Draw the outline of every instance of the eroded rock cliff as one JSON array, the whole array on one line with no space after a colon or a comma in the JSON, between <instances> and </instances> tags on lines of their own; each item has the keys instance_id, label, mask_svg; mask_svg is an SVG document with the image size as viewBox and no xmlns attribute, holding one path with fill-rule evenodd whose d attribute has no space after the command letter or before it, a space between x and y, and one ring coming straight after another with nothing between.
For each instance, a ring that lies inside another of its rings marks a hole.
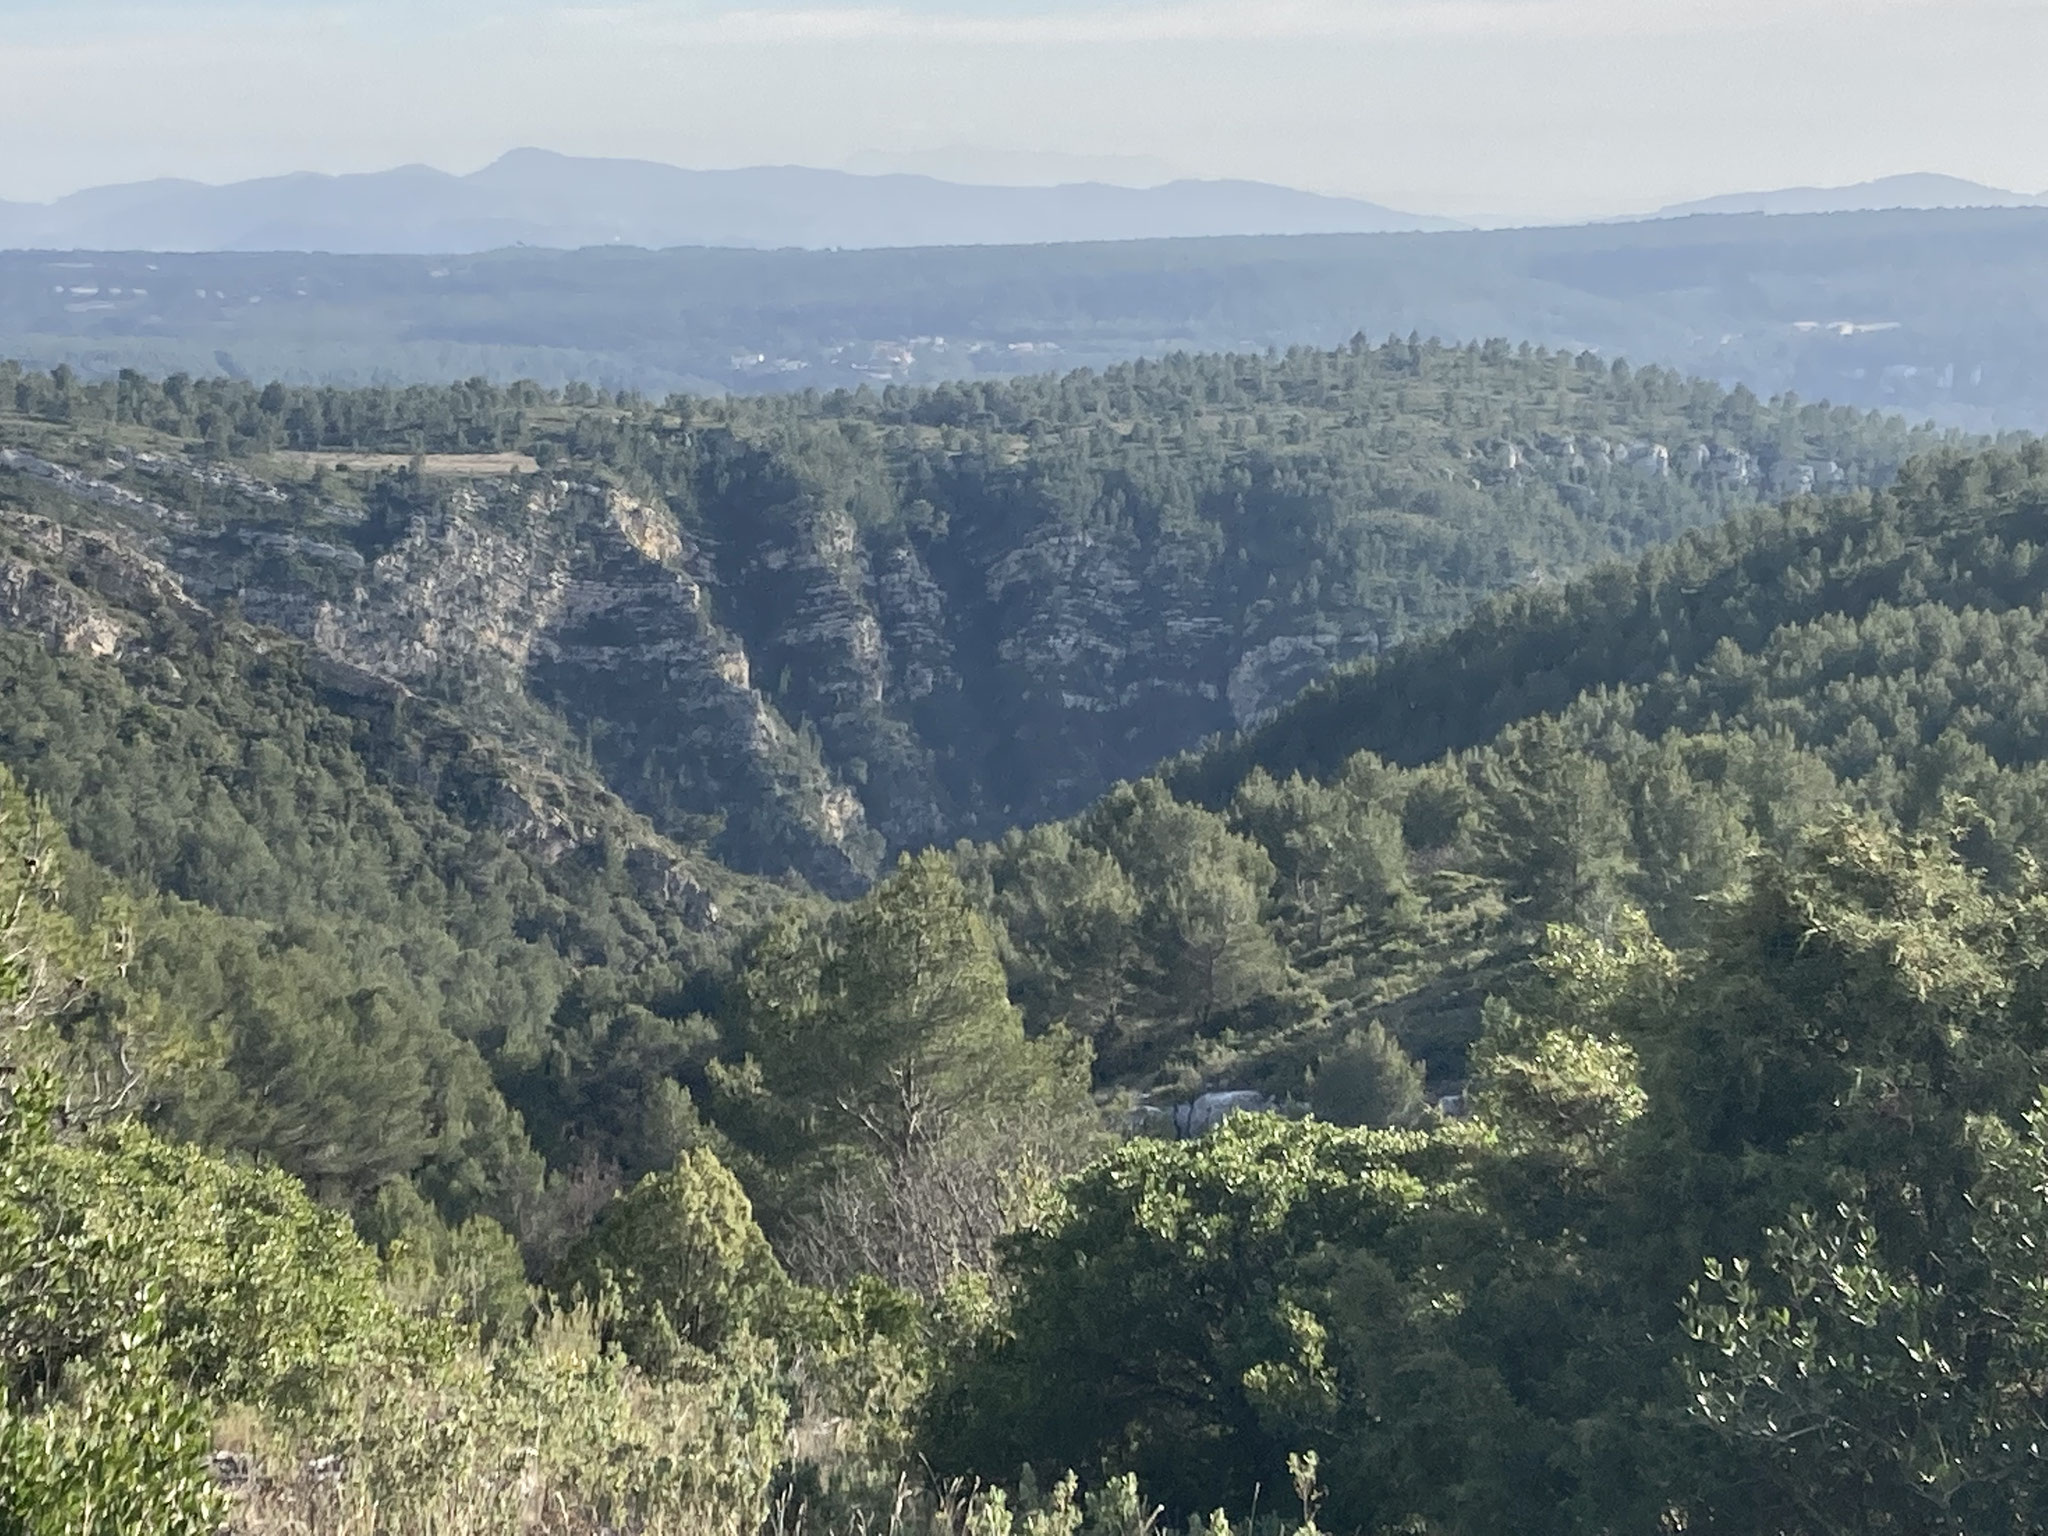
<instances>
[{"instance_id":1,"label":"eroded rock cliff","mask_svg":"<svg viewBox=\"0 0 2048 1536\"><path fill-rule=\"evenodd\" d=\"M0 567L0 624L41 634L54 647L107 656L131 641L136 621L120 599L96 603L47 548L84 530L174 583L180 601L290 635L363 689L397 688L506 745L535 773L599 786L664 839L752 872L795 875L834 895L858 890L895 850L976 837L1074 812L1116 780L1268 716L1329 671L1456 619L1491 591L1555 578L1789 490L1878 486L1919 440L1900 425L1555 354L1409 343L1262 358L1169 359L1104 375L797 401L544 401L550 423L494 422L540 455L461 478L462 455L340 470L310 452L228 461L200 444L108 451L60 424L1 447L0 476L47 526L39 546L24 523ZM427 434L378 394L322 407L376 412L376 434ZM537 848L583 838L572 815L534 812ZM315 433L311 415L268 421L256 405L240 434Z\"/></svg>"}]
</instances>

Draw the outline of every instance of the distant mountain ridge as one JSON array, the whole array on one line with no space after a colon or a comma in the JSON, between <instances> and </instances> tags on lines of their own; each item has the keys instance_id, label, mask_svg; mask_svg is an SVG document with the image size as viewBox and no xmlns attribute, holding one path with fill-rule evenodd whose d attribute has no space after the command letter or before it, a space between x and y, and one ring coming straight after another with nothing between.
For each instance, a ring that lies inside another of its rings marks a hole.
<instances>
[{"instance_id":1,"label":"distant mountain ridge","mask_svg":"<svg viewBox=\"0 0 2048 1536\"><path fill-rule=\"evenodd\" d=\"M1909 209L2041 206L2048 203L2048 194L2029 195L1946 175L1917 173L1887 177L1841 187L1805 187L1727 194L1666 206L1651 217L1679 217L1704 214L1806 214Z\"/></svg>"},{"instance_id":2,"label":"distant mountain ridge","mask_svg":"<svg viewBox=\"0 0 2048 1536\"><path fill-rule=\"evenodd\" d=\"M522 148L471 174L458 176L419 165L356 175L295 174L221 185L167 179L88 189L46 204L0 203L0 248L183 251L321 251L337 253L464 254L521 245L568 250L598 245L840 248L1008 244L1178 237L1392 232L1457 229L1455 222L1260 182L1183 180L1143 189L1092 182L1046 187L970 185L911 175L867 175L790 166L703 171L638 160L581 158Z\"/></svg>"}]
</instances>

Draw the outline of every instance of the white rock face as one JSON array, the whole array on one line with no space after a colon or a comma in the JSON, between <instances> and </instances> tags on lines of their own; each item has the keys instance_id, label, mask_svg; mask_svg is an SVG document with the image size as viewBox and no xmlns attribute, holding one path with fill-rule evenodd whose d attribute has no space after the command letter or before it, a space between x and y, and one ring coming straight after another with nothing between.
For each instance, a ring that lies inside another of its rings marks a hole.
<instances>
[{"instance_id":1,"label":"white rock face","mask_svg":"<svg viewBox=\"0 0 2048 1536\"><path fill-rule=\"evenodd\" d=\"M1231 670L1226 692L1234 724L1242 730L1263 721L1298 694L1303 688L1342 663L1376 652L1379 638L1372 634L1343 635L1332 631L1316 634L1278 636L1246 652Z\"/></svg>"},{"instance_id":2,"label":"white rock face","mask_svg":"<svg viewBox=\"0 0 2048 1536\"><path fill-rule=\"evenodd\" d=\"M1265 1112L1273 1107L1273 1101L1266 1095L1250 1091L1223 1091L1203 1094L1193 1101L1172 1107L1173 1124L1176 1135L1187 1139L1207 1134L1233 1114Z\"/></svg>"}]
</instances>

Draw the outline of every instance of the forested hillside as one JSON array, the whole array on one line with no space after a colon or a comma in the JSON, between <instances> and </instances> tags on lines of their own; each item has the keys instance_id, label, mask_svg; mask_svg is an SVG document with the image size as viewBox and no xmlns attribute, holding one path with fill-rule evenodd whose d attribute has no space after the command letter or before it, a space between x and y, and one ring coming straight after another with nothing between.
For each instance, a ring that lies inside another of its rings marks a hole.
<instances>
[{"instance_id":1,"label":"forested hillside","mask_svg":"<svg viewBox=\"0 0 2048 1536\"><path fill-rule=\"evenodd\" d=\"M1021 833L967 863L987 870L1026 1014L1039 996L1114 1053L1149 1046L1212 1087L1256 1082L1306 1103L1309 1126L1234 1124L1197 1152L1136 1145L1085 1174L1004 1252L1013 1292L998 1326L949 1375L932 1432L944 1463L994 1474L1017 1458L1135 1469L1171 1506L1199 1508L1318 1449L1333 1523L1366 1529L1598 1531L1655 1519L1726 1531L2017 1530L2040 1518L2042 1400L2014 1375L2048 1363L2023 1258L2040 1154L2047 1026L2033 919L2048 842L2043 536L2048 533L2048 450L1930 457L1875 494L1798 500L1560 587L1498 598L1467 623L1323 685L1261 730L1115 794L1070 825ZM1165 869L1125 853L1133 809L1206 829ZM1236 986L1236 1009L1159 1008L1134 980L1196 976ZM1457 1093L1448 1121L1426 1111L1405 1046ZM1417 1128L1351 1141L1317 1121ZM1201 899L1239 879L1236 924Z\"/></svg>"},{"instance_id":2,"label":"forested hillside","mask_svg":"<svg viewBox=\"0 0 2048 1536\"><path fill-rule=\"evenodd\" d=\"M1859 693L1858 674L1902 672L1943 678L1937 696L1952 686L1960 635L1995 617L2010 642L2024 639L2009 628L2037 599L2036 550L2045 533L2030 446L2016 456L1945 455L1917 461L1888 490L1875 496L1799 498L1681 538L1630 567L1617 565L1553 587L1518 590L1488 602L1466 624L1320 682L1267 723L1176 770L1178 786L1213 798L1252 769L1326 776L1360 748L1411 764L1476 746L1519 718L1562 711L1583 695L1600 695L1651 734L1714 722L1782 720L1815 737L1802 715L1831 717L1817 744L1850 727L1837 700ZM2011 656L1972 664L1964 697L1869 722L1893 746L1958 725L2008 763L2033 757L2026 700L2004 692L1979 697L1988 664L2005 688L2013 685ZM1887 626L1901 634L1930 623L1939 637L1918 653L1876 639Z\"/></svg>"},{"instance_id":3,"label":"forested hillside","mask_svg":"<svg viewBox=\"0 0 2048 1536\"><path fill-rule=\"evenodd\" d=\"M1261 728L1167 766L1162 785L1257 839L1281 875L1282 911L1310 928L1294 945L1297 970L1329 968L1325 994L1357 1008L1406 1037L1441 1075L1455 1075L1499 966L1558 920L1605 928L1624 907L1645 909L1668 939L1697 937L1708 904L1761 848L1787 852L1803 828L1845 804L1915 828L1941 822L1958 796L1994 826L2000 867L2046 852L2037 554L2046 533L2039 447L2014 454L1937 456L1912 464L1892 487L1871 495L1796 499L1563 585L1502 595L1462 625L1322 682ZM1361 905L1349 894L1369 867L1392 870ZM1327 936L1348 922L1365 924L1332 951ZM1358 838L1378 839L1372 858L1359 857ZM1417 944L1436 955L1414 968Z\"/></svg>"},{"instance_id":4,"label":"forested hillside","mask_svg":"<svg viewBox=\"0 0 2048 1536\"><path fill-rule=\"evenodd\" d=\"M1241 1534L1284 1488L1289 1531L2024 1531L2039 1521L2048 1343L2030 1263L2048 1133L2042 863L2048 856L2048 449L1944 445L1893 424L1535 352L1393 345L1263 359L1188 359L1028 385L715 405L517 391L327 392L17 375L0 497L0 1365L0 1513L28 1530L853 1530ZM1265 1106L1196 1138L1202 1093ZM1291 706L1273 693L1360 656ZM1269 692L1231 708L1249 657ZM1234 720L1243 735L1155 764Z\"/></svg>"},{"instance_id":5,"label":"forested hillside","mask_svg":"<svg viewBox=\"0 0 2048 1536\"><path fill-rule=\"evenodd\" d=\"M1383 1015L1439 1080L1455 1076L1476 1015L1468 982L1501 952L1499 896L1483 881L1430 897L1392 945L1374 903L1406 880L1384 830L1414 797L1402 779L1328 852L1300 857L1301 794L1226 822L1146 786L1119 790L1073 825L1020 832L1232 724L1255 719L1337 662L1430 634L1496 587L1538 582L1759 502L1774 487L1881 485L1925 438L1894 423L1528 350L1393 344L1273 358L1195 358L1009 385L713 404L514 389L307 391L131 375L109 384L14 372L0 489L2 760L49 803L95 866L152 910L124 1009L170 1021L191 1039L161 1047L154 1114L199 1142L261 1152L346 1204L407 1177L451 1220L486 1211L540 1254L584 1188L671 1161L747 1030L724 1006L724 968L766 914L808 888L853 897L901 850L983 835L956 863L985 911L1031 1033L1066 1027L1104 1087L1221 1081L1298 1092L1324 1047Z\"/></svg>"},{"instance_id":6,"label":"forested hillside","mask_svg":"<svg viewBox=\"0 0 2048 1536\"><path fill-rule=\"evenodd\" d=\"M352 667L491 713L532 704L583 745L612 788L667 836L709 845L726 863L853 892L895 851L1070 813L1116 780L1272 710L1330 667L1453 622L1487 592L1557 577L1792 490L1879 485L1933 437L1884 418L1754 397L1582 356L1410 342L1263 358L1195 357L1009 384L711 403L510 390L302 391L207 382L13 377L18 438L63 463L131 444L116 465L87 471L180 516L39 488L52 516L91 511L210 604L226 600ZM333 470L347 452L520 453L537 473L494 477ZM136 455L191 442L255 478L193 479L187 459Z\"/></svg>"}]
</instances>

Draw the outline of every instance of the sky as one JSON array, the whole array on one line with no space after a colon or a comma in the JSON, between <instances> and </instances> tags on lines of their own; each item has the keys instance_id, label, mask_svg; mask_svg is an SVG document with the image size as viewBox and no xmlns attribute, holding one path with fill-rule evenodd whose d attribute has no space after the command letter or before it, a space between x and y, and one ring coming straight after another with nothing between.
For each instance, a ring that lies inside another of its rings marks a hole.
<instances>
[{"instance_id":1,"label":"sky","mask_svg":"<svg viewBox=\"0 0 2048 1536\"><path fill-rule=\"evenodd\" d=\"M214 182L295 170L362 171L415 162L466 172L519 145L709 167L768 164L974 170L1009 179L1100 169L1107 177L1245 176L1461 217L1573 218L1641 211L1707 194L1934 170L2033 193L2048 188L2048 96L2036 79L2048 46L2047 0L907 0L0 0L0 198L43 200L88 185L173 174Z\"/></svg>"}]
</instances>

